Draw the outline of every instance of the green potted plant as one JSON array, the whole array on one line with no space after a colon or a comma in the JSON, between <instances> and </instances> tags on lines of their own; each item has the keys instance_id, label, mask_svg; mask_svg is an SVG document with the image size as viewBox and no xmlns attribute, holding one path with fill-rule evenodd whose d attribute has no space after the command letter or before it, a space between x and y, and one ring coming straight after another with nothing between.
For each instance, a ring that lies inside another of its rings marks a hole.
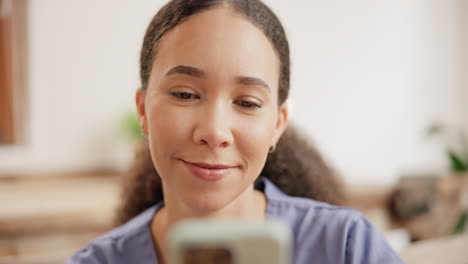
<instances>
[{"instance_id":1,"label":"green potted plant","mask_svg":"<svg viewBox=\"0 0 468 264\"><path fill-rule=\"evenodd\" d=\"M126 111L122 116L120 120L120 129L122 137L127 140L133 142L138 142L144 139L144 135L142 132L139 121L138 120L138 116L136 112L134 111Z\"/></svg>"},{"instance_id":2,"label":"green potted plant","mask_svg":"<svg viewBox=\"0 0 468 264\"><path fill-rule=\"evenodd\" d=\"M426 130L429 137L442 137L447 159L449 163L451 173L462 186L465 186L463 197L461 198L465 200L463 204L464 206L464 210L456 224L453 230L453 233L462 233L467 229L468 221L468 205L466 204L468 188L468 136L465 130L461 128L457 129L449 128L439 123L435 123ZM463 187L461 187L461 188L463 192Z\"/></svg>"},{"instance_id":3,"label":"green potted plant","mask_svg":"<svg viewBox=\"0 0 468 264\"><path fill-rule=\"evenodd\" d=\"M146 144L146 139L144 134L141 129L140 124L138 120L138 116L136 112L132 110L128 110L123 113L120 117L117 123L118 127L117 127L119 138L117 144L119 145L117 153L114 153L116 157L116 166L117 170L122 171L127 171L136 158L138 154L142 152Z\"/></svg>"}]
</instances>

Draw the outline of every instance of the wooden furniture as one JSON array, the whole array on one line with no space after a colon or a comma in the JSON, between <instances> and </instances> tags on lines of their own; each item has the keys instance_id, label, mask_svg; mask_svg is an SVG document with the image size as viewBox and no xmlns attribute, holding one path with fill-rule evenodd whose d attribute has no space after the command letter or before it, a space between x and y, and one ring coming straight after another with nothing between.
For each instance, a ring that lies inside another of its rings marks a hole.
<instances>
[{"instance_id":1,"label":"wooden furniture","mask_svg":"<svg viewBox=\"0 0 468 264\"><path fill-rule=\"evenodd\" d=\"M8 177L0 177L0 264L5 263L13 264L26 263L63 263L65 259L84 246L99 235L111 229L115 210L118 200L118 175L102 173L79 175L39 175Z\"/></svg>"},{"instance_id":2,"label":"wooden furniture","mask_svg":"<svg viewBox=\"0 0 468 264\"><path fill-rule=\"evenodd\" d=\"M25 72L26 66L26 14L26 7L25 0L0 0L0 145L9 145L22 143L24 135L20 133L24 130L26 103L25 96L26 76Z\"/></svg>"}]
</instances>

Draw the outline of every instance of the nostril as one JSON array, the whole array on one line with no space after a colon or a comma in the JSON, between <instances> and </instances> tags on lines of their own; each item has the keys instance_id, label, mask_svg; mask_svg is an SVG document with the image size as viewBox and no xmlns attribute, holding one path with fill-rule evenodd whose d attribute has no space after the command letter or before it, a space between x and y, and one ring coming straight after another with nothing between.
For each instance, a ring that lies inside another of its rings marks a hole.
<instances>
[{"instance_id":1,"label":"nostril","mask_svg":"<svg viewBox=\"0 0 468 264\"><path fill-rule=\"evenodd\" d=\"M221 146L224 147L228 147L229 145L230 144L226 141L222 142Z\"/></svg>"},{"instance_id":2,"label":"nostril","mask_svg":"<svg viewBox=\"0 0 468 264\"><path fill-rule=\"evenodd\" d=\"M210 123L205 121L202 125L197 126L193 133L193 138L194 142L198 145L203 145L207 146L211 149L221 148L225 148L231 145L233 140L233 136L230 130L225 123L222 128L219 124Z\"/></svg>"},{"instance_id":3,"label":"nostril","mask_svg":"<svg viewBox=\"0 0 468 264\"><path fill-rule=\"evenodd\" d=\"M219 139L201 139L197 142L199 142L199 144L207 146L212 149L221 148L225 148L229 146L230 144L227 140Z\"/></svg>"}]
</instances>

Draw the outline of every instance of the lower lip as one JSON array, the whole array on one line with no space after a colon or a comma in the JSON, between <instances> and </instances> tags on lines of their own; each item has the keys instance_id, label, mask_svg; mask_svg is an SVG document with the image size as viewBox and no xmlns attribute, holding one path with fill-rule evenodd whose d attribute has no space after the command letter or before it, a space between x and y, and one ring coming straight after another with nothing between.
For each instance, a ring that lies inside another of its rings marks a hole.
<instances>
[{"instance_id":1,"label":"lower lip","mask_svg":"<svg viewBox=\"0 0 468 264\"><path fill-rule=\"evenodd\" d=\"M229 174L232 168L218 169L210 169L198 166L194 164L190 163L184 161L184 163L189 169L192 173L202 179L210 181L216 181L221 179L227 175L228 174Z\"/></svg>"}]
</instances>

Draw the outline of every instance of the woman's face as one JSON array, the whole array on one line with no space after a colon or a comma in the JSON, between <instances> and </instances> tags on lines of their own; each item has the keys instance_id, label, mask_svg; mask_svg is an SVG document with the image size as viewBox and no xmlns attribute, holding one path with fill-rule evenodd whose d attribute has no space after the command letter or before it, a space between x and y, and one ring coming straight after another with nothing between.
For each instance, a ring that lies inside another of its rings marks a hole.
<instances>
[{"instance_id":1,"label":"woman's face","mask_svg":"<svg viewBox=\"0 0 468 264\"><path fill-rule=\"evenodd\" d=\"M165 34L161 40L153 66L146 93L137 92L137 105L143 130L148 136L153 162L163 181L165 199L171 199L201 213L217 210L225 207L250 190L254 181L259 175L265 163L270 146L275 144L286 127L287 119L287 110L285 106L278 107L279 60L272 45L262 32L246 19L227 8L216 8L195 15Z\"/></svg>"}]
</instances>

